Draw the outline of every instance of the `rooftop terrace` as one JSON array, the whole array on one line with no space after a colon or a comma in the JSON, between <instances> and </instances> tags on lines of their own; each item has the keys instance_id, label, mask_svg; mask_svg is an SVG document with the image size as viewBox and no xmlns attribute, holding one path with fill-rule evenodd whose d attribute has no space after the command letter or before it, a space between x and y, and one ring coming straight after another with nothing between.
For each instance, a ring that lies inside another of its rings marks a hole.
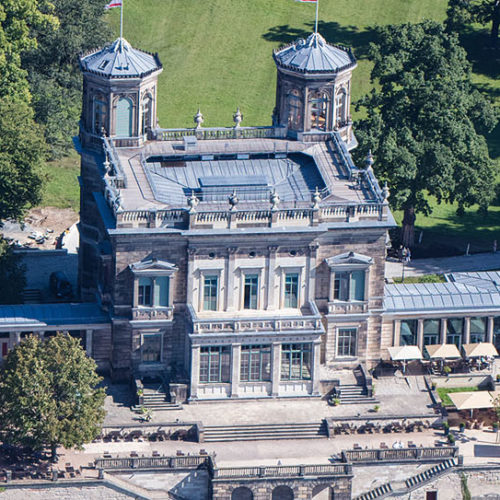
<instances>
[{"instance_id":1,"label":"rooftop terrace","mask_svg":"<svg viewBox=\"0 0 500 500\"><path fill-rule=\"evenodd\" d=\"M186 151L182 133L199 136L195 128L182 131L161 131L142 148L116 147L121 143L104 140L108 161L105 165L106 188L100 203L102 207L107 204L117 227L156 227L198 228L202 226L221 229L250 224L254 226L297 225L313 226L325 222L350 222L362 220L392 221L387 204L385 191L380 188L371 169L361 170L354 165L345 145L338 133L330 134L329 140L320 142L303 142L271 137L272 127L265 130L258 128L236 129L205 129L193 148Z\"/></svg>"}]
</instances>

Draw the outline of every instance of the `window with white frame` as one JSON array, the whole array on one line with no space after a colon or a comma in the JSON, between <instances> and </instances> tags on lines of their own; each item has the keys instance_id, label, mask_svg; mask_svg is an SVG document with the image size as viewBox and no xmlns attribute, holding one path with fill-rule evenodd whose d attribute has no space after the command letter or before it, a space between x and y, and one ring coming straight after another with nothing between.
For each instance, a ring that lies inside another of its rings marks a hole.
<instances>
[{"instance_id":1,"label":"window with white frame","mask_svg":"<svg viewBox=\"0 0 500 500\"><path fill-rule=\"evenodd\" d=\"M337 357L356 357L357 337L357 328L339 328L337 335Z\"/></svg>"},{"instance_id":2,"label":"window with white frame","mask_svg":"<svg viewBox=\"0 0 500 500\"><path fill-rule=\"evenodd\" d=\"M312 345L309 343L299 343L295 344L283 344L281 347L281 380L311 380Z\"/></svg>"},{"instance_id":3,"label":"window with white frame","mask_svg":"<svg viewBox=\"0 0 500 500\"><path fill-rule=\"evenodd\" d=\"M243 309L258 309L259 283L259 274L244 274L243 287Z\"/></svg>"},{"instance_id":4,"label":"window with white frame","mask_svg":"<svg viewBox=\"0 0 500 500\"><path fill-rule=\"evenodd\" d=\"M158 277L139 277L138 282L138 290L137 305L140 307L168 307L170 304L170 278L166 276L162 276Z\"/></svg>"},{"instance_id":5,"label":"window with white frame","mask_svg":"<svg viewBox=\"0 0 500 500\"><path fill-rule=\"evenodd\" d=\"M231 346L202 346L200 352L200 383L225 383L230 382L231 362Z\"/></svg>"},{"instance_id":6,"label":"window with white frame","mask_svg":"<svg viewBox=\"0 0 500 500\"><path fill-rule=\"evenodd\" d=\"M354 270L352 271L335 272L334 285L334 300L345 301L365 301L365 270Z\"/></svg>"},{"instance_id":7,"label":"window with white frame","mask_svg":"<svg viewBox=\"0 0 500 500\"><path fill-rule=\"evenodd\" d=\"M217 311L218 307L218 287L219 279L218 275L207 274L202 277L203 289L202 309L205 311Z\"/></svg>"},{"instance_id":8,"label":"window with white frame","mask_svg":"<svg viewBox=\"0 0 500 500\"><path fill-rule=\"evenodd\" d=\"M284 278L284 308L299 308L299 295L300 291L299 280L299 272L286 272Z\"/></svg>"},{"instance_id":9,"label":"window with white frame","mask_svg":"<svg viewBox=\"0 0 500 500\"><path fill-rule=\"evenodd\" d=\"M242 382L265 381L271 381L271 349L270 345L248 345L241 347L240 379Z\"/></svg>"}]
</instances>

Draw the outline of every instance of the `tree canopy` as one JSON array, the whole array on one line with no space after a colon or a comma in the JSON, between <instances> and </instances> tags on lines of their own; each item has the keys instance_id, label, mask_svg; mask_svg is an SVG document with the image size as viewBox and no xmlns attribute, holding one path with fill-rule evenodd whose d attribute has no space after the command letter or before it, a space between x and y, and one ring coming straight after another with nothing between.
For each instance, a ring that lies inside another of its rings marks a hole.
<instances>
[{"instance_id":1,"label":"tree canopy","mask_svg":"<svg viewBox=\"0 0 500 500\"><path fill-rule=\"evenodd\" d=\"M367 118L360 121L356 130L361 147L358 153L365 154L371 148L376 158L375 167L378 177L390 183L392 207L406 211L403 226L403 243L408 246L413 244L413 228L416 212L431 213L428 195L436 196L437 201L457 202L461 213L465 207L477 204L485 210L493 197L495 172L483 134L492 129L497 121L495 110L489 101L472 86L470 79L471 67L456 35L444 32L443 25L430 21L417 24L392 25L378 29L378 43L371 45L369 53L375 64L370 77L380 85L356 104L366 110Z\"/></svg>"},{"instance_id":2,"label":"tree canopy","mask_svg":"<svg viewBox=\"0 0 500 500\"><path fill-rule=\"evenodd\" d=\"M22 293L26 284L25 272L25 268L21 263L21 257L13 252L12 248L5 239L0 238L0 284L0 304L13 304L22 302Z\"/></svg>"},{"instance_id":3,"label":"tree canopy","mask_svg":"<svg viewBox=\"0 0 500 500\"><path fill-rule=\"evenodd\" d=\"M490 30L490 39L492 45L497 45L499 36L500 18L500 0L449 0L447 14L446 26L451 30L460 30L466 24L476 22L480 24L491 25Z\"/></svg>"},{"instance_id":4,"label":"tree canopy","mask_svg":"<svg viewBox=\"0 0 500 500\"><path fill-rule=\"evenodd\" d=\"M96 373L96 362L87 356L80 345L79 340L66 334L58 334L43 342L36 335L30 335L9 353L0 371L0 438L5 444L26 446L33 450L42 450L49 446L55 459L57 446L79 447L95 438L98 434L105 414L103 407L106 390L97 387L102 379Z\"/></svg>"}]
</instances>

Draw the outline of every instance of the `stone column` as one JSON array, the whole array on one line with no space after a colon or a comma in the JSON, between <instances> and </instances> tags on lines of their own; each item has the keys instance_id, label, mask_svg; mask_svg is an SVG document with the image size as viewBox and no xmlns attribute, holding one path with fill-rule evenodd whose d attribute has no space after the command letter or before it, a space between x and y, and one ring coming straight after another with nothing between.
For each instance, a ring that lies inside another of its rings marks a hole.
<instances>
[{"instance_id":1,"label":"stone column","mask_svg":"<svg viewBox=\"0 0 500 500\"><path fill-rule=\"evenodd\" d=\"M133 292L133 307L138 307L139 286L139 279L138 277L134 275Z\"/></svg>"},{"instance_id":2,"label":"stone column","mask_svg":"<svg viewBox=\"0 0 500 500\"><path fill-rule=\"evenodd\" d=\"M93 330L89 329L87 330L86 331L86 352L89 357L92 357L93 353Z\"/></svg>"},{"instance_id":3,"label":"stone column","mask_svg":"<svg viewBox=\"0 0 500 500\"><path fill-rule=\"evenodd\" d=\"M494 317L488 317L487 320L487 327L486 342L493 343L494 325Z\"/></svg>"},{"instance_id":4,"label":"stone column","mask_svg":"<svg viewBox=\"0 0 500 500\"><path fill-rule=\"evenodd\" d=\"M307 273L308 278L307 282L307 286L306 301L313 301L315 297L316 270L317 254L318 244L310 244L309 247L309 254L307 262L308 266Z\"/></svg>"},{"instance_id":5,"label":"stone column","mask_svg":"<svg viewBox=\"0 0 500 500\"><path fill-rule=\"evenodd\" d=\"M272 382L271 397L278 397L279 393L280 380L281 370L281 343L273 343L272 346L271 356L272 358Z\"/></svg>"},{"instance_id":6,"label":"stone column","mask_svg":"<svg viewBox=\"0 0 500 500\"><path fill-rule=\"evenodd\" d=\"M45 331L39 331L38 334L39 339L43 342L45 339Z\"/></svg>"},{"instance_id":7,"label":"stone column","mask_svg":"<svg viewBox=\"0 0 500 500\"><path fill-rule=\"evenodd\" d=\"M423 351L424 343L424 320L422 319L418 319L417 334L417 345L421 351Z\"/></svg>"},{"instance_id":8,"label":"stone column","mask_svg":"<svg viewBox=\"0 0 500 500\"><path fill-rule=\"evenodd\" d=\"M191 348L191 363L190 386L190 399L193 400L197 399L198 395L197 393L198 389L200 369L200 345L192 345Z\"/></svg>"},{"instance_id":9,"label":"stone column","mask_svg":"<svg viewBox=\"0 0 500 500\"><path fill-rule=\"evenodd\" d=\"M399 346L400 344L401 324L401 320L394 320L394 331L393 342L393 346Z\"/></svg>"},{"instance_id":10,"label":"stone column","mask_svg":"<svg viewBox=\"0 0 500 500\"><path fill-rule=\"evenodd\" d=\"M193 248L188 248L187 251L188 255L187 268L187 290L186 299L187 303L191 303L196 311L199 307L193 303L193 293L194 275L193 277L195 255L197 250ZM199 292L201 294L201 286Z\"/></svg>"},{"instance_id":11,"label":"stone column","mask_svg":"<svg viewBox=\"0 0 500 500\"><path fill-rule=\"evenodd\" d=\"M441 319L440 328L440 343L442 344L446 344L447 342L447 318L443 318Z\"/></svg>"},{"instance_id":12,"label":"stone column","mask_svg":"<svg viewBox=\"0 0 500 500\"><path fill-rule=\"evenodd\" d=\"M241 355L241 344L233 344L231 354L232 365L231 380L231 397L234 398L240 397L238 396L240 379Z\"/></svg>"},{"instance_id":13,"label":"stone column","mask_svg":"<svg viewBox=\"0 0 500 500\"><path fill-rule=\"evenodd\" d=\"M225 310L228 311L235 310L234 297L235 260L235 256L237 249L236 247L228 247L228 254L226 260L226 293Z\"/></svg>"},{"instance_id":14,"label":"stone column","mask_svg":"<svg viewBox=\"0 0 500 500\"><path fill-rule=\"evenodd\" d=\"M17 345L21 342L21 332L15 331L16 332L12 332L11 343L12 341L12 347L16 346Z\"/></svg>"},{"instance_id":15,"label":"stone column","mask_svg":"<svg viewBox=\"0 0 500 500\"><path fill-rule=\"evenodd\" d=\"M311 376L312 380L312 395L320 395L320 369L321 347L321 341L315 341L313 344L313 349L312 353L313 357L312 362L312 372Z\"/></svg>"},{"instance_id":16,"label":"stone column","mask_svg":"<svg viewBox=\"0 0 500 500\"><path fill-rule=\"evenodd\" d=\"M269 255L268 253L267 274L267 289L266 291L267 295L266 299L267 310L272 310L276 309L275 277L276 255L278 248L277 246L268 246Z\"/></svg>"},{"instance_id":17,"label":"stone column","mask_svg":"<svg viewBox=\"0 0 500 500\"><path fill-rule=\"evenodd\" d=\"M470 317L466 317L464 318L464 322L463 341L462 339L463 344L466 344L470 343Z\"/></svg>"}]
</instances>

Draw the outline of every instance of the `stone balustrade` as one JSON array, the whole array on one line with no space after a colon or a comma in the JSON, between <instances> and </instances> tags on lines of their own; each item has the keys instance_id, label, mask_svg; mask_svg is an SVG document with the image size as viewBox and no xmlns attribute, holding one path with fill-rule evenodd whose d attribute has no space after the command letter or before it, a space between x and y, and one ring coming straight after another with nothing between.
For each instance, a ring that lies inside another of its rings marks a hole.
<instances>
[{"instance_id":1,"label":"stone balustrade","mask_svg":"<svg viewBox=\"0 0 500 500\"><path fill-rule=\"evenodd\" d=\"M219 317L214 319L198 317L192 305L188 303L188 308L193 329L193 334L224 333L253 332L283 332L300 330L298 331L311 331L323 334L324 330L319 313L315 314L313 313L318 310L314 304L311 308L311 315L287 317L276 316L265 318L261 317L249 318L236 318L232 317L224 318Z\"/></svg>"},{"instance_id":2,"label":"stone balustrade","mask_svg":"<svg viewBox=\"0 0 500 500\"><path fill-rule=\"evenodd\" d=\"M282 127L227 127L205 128L199 128L163 129L159 128L152 130L150 135L150 139L160 141L177 141L182 140L186 136L194 136L199 140L217 140L240 139L277 138L286 138L286 128Z\"/></svg>"},{"instance_id":3,"label":"stone balustrade","mask_svg":"<svg viewBox=\"0 0 500 500\"><path fill-rule=\"evenodd\" d=\"M132 227L136 228L145 227L151 228L174 227L185 229L227 229L245 227L308 227L315 226L321 223L346 222L356 222L362 220L387 220L388 206L382 203L361 203L359 204L339 204L322 207L318 209L308 208L296 208L273 210L268 209L252 210L218 210L198 210L190 214L187 209L157 210L119 210L116 215L117 227Z\"/></svg>"},{"instance_id":4,"label":"stone balustrade","mask_svg":"<svg viewBox=\"0 0 500 500\"><path fill-rule=\"evenodd\" d=\"M171 321L173 318L173 307L161 307L138 307L132 309L132 316L133 320L141 321L142 320L148 321L149 320L167 320Z\"/></svg>"},{"instance_id":5,"label":"stone balustrade","mask_svg":"<svg viewBox=\"0 0 500 500\"><path fill-rule=\"evenodd\" d=\"M203 465L209 465L211 462L211 457L204 455L183 456L169 457L164 456L158 457L121 457L101 458L95 459L95 465L96 469L109 470L144 469L184 469L197 468Z\"/></svg>"},{"instance_id":6,"label":"stone balustrade","mask_svg":"<svg viewBox=\"0 0 500 500\"><path fill-rule=\"evenodd\" d=\"M368 302L339 302L335 301L328 303L328 314L332 315L353 314L363 314L368 312Z\"/></svg>"},{"instance_id":7,"label":"stone balustrade","mask_svg":"<svg viewBox=\"0 0 500 500\"><path fill-rule=\"evenodd\" d=\"M352 474L352 466L349 464L324 464L320 465L308 465L286 466L254 467L244 467L214 468L213 475L214 480L218 479L239 478L273 478L315 476L344 476Z\"/></svg>"},{"instance_id":8,"label":"stone balustrade","mask_svg":"<svg viewBox=\"0 0 500 500\"><path fill-rule=\"evenodd\" d=\"M454 458L458 456L458 447L414 447L416 448L386 449L376 449L346 450L342 451L342 461L348 463L362 463L385 462L431 461L437 460L440 461L450 458Z\"/></svg>"}]
</instances>

